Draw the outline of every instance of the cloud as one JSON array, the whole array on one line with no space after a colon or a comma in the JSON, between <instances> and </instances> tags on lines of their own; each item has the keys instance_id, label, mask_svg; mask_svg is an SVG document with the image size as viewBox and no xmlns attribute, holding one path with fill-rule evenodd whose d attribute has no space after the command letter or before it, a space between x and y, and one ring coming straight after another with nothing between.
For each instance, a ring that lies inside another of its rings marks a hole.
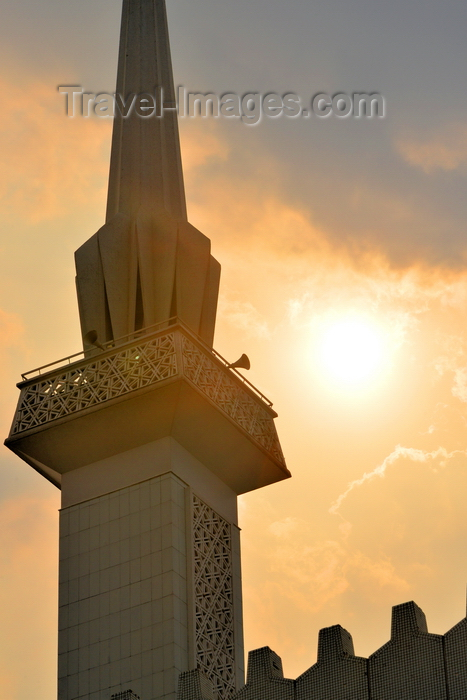
<instances>
[{"instance_id":1,"label":"cloud","mask_svg":"<svg viewBox=\"0 0 467 700\"><path fill-rule=\"evenodd\" d=\"M225 295L221 295L219 299L219 312L232 326L245 332L246 336L262 338L270 338L271 334L267 319L256 309L250 301L229 300Z\"/></svg>"},{"instance_id":2,"label":"cloud","mask_svg":"<svg viewBox=\"0 0 467 700\"><path fill-rule=\"evenodd\" d=\"M0 204L3 214L16 219L23 219L34 223L47 220L62 215L72 208L101 202L104 196L108 171L108 157L111 123L102 119L68 118L65 114L62 95L58 94L56 84L51 80L34 81L13 79L3 76L0 80L0 92L2 96L2 118L0 126L0 149L2 153L2 168L0 174Z\"/></svg>"},{"instance_id":3,"label":"cloud","mask_svg":"<svg viewBox=\"0 0 467 700\"><path fill-rule=\"evenodd\" d=\"M451 388L452 395L457 398L463 403L467 403L467 367L465 364L467 352L467 345L466 338L459 335L447 335L443 337L443 354L436 357L433 361L433 365L439 376L442 377L449 373L453 373L453 385Z\"/></svg>"},{"instance_id":4,"label":"cloud","mask_svg":"<svg viewBox=\"0 0 467 700\"><path fill-rule=\"evenodd\" d=\"M459 398L462 402L467 403L467 367L462 367L455 370L454 375L454 385L452 389L452 393L455 397Z\"/></svg>"},{"instance_id":5,"label":"cloud","mask_svg":"<svg viewBox=\"0 0 467 700\"><path fill-rule=\"evenodd\" d=\"M433 174L436 170L454 171L463 167L467 162L467 126L460 124L444 125L442 130L437 133L420 137L420 135L399 138L396 142L397 149L406 162L421 169L427 174Z\"/></svg>"},{"instance_id":6,"label":"cloud","mask_svg":"<svg viewBox=\"0 0 467 700\"><path fill-rule=\"evenodd\" d=\"M462 266L462 257L457 255L456 270L450 270L448 261L436 258L434 250L445 231L436 230L436 241L425 225L433 226L433 217L426 223L427 209L419 206L419 200L404 193L394 196L387 187L375 193L373 184L357 182L351 198L349 187L339 209L343 220L331 221L320 216L312 198L305 202L291 192L285 171L272 155L261 148L261 142L252 142L251 151L239 151L228 131L204 123L188 128L184 137L184 151L194 153L186 178L190 221L212 239L213 253L223 262L223 286L229 259L237 265L234 282L237 289L251 270L250 288L257 288L256 280L268 275L271 294L288 286L290 290L286 300L291 318L298 320L302 310L341 302L348 305L349 292L356 305L361 299L372 311L397 304L397 313L392 325L399 325L401 342L415 317L428 311L434 302L452 307L467 303L467 275ZM197 152L197 133L208 142L206 159ZM359 211L359 228L354 231L352 215ZM311 188L317 175L309 173Z\"/></svg>"},{"instance_id":7,"label":"cloud","mask_svg":"<svg viewBox=\"0 0 467 700\"><path fill-rule=\"evenodd\" d=\"M11 398L16 395L16 390L11 379L12 375L16 376L18 360L20 363L26 354L25 328L23 319L17 314L11 313L0 309L0 424L5 420L5 427L10 422L12 415L13 407L11 403Z\"/></svg>"},{"instance_id":8,"label":"cloud","mask_svg":"<svg viewBox=\"0 0 467 700\"><path fill-rule=\"evenodd\" d=\"M21 497L0 502L0 547L2 554L0 565L0 604L2 611L0 626L0 679L6 678L6 688L2 687L3 698L34 697L36 688L40 687L41 693L48 688L49 696L53 695L55 683L56 628L57 620L56 600L57 574L57 518L58 498L41 499L25 495Z\"/></svg>"},{"instance_id":9,"label":"cloud","mask_svg":"<svg viewBox=\"0 0 467 700\"><path fill-rule=\"evenodd\" d=\"M360 551L356 551L345 565L346 569L353 570L354 576L365 580L365 588L370 588L374 586L381 588L386 587L390 588L399 595L403 595L406 591L410 590L410 583L398 573L395 565L387 558L374 559L366 555Z\"/></svg>"},{"instance_id":10,"label":"cloud","mask_svg":"<svg viewBox=\"0 0 467 700\"><path fill-rule=\"evenodd\" d=\"M12 418L14 403L17 391L11 378L12 376L17 376L17 369L18 363L21 363L26 354L25 329L23 320L16 314L7 312L0 308L0 426L7 433Z\"/></svg>"},{"instance_id":11,"label":"cloud","mask_svg":"<svg viewBox=\"0 0 467 700\"><path fill-rule=\"evenodd\" d=\"M15 314L9 313L1 309L0 310L0 351L4 348L9 348L18 344L24 333L24 325L21 319Z\"/></svg>"},{"instance_id":12,"label":"cloud","mask_svg":"<svg viewBox=\"0 0 467 700\"><path fill-rule=\"evenodd\" d=\"M467 450L455 450L448 452L443 446L433 451L426 451L419 449L404 447L398 444L395 449L384 459L382 463L369 472L365 472L363 476L350 482L344 492L338 496L338 497L328 510L333 515L340 515L339 511L343 502L353 490L376 477L383 478L388 468L401 459L407 459L414 462L425 463L439 461L439 466L444 467L448 461L458 454L467 455ZM344 520L346 526L349 524Z\"/></svg>"},{"instance_id":13,"label":"cloud","mask_svg":"<svg viewBox=\"0 0 467 700\"><path fill-rule=\"evenodd\" d=\"M251 246L258 244L288 258L301 257L303 261L345 258L348 264L360 268L377 264L389 269L406 270L414 266L436 269L462 268L465 264L465 240L461 233L466 214L460 184L449 193L437 186L436 178L425 178L422 173L463 172L467 155L467 127L448 125L441 133L400 135L392 145L387 134L381 136L375 149L370 147L366 157L355 159L356 142L351 150L347 150L349 141L344 139L328 144L329 153L338 152L339 158L329 159L323 142L308 141L310 134L295 135L291 152L286 139L282 145L274 144L269 132L259 131L254 139L246 131L232 129L232 123L206 119L182 126L183 150L189 165L186 178L190 217L196 225L215 241L228 239L231 247L243 245L247 255ZM196 140L206 138L207 158L200 153ZM314 144L313 158L306 157L303 144ZM407 162L417 170L406 168Z\"/></svg>"},{"instance_id":14,"label":"cloud","mask_svg":"<svg viewBox=\"0 0 467 700\"><path fill-rule=\"evenodd\" d=\"M397 571L395 566L388 557L379 555L375 552L365 553L356 546L350 547L346 545L345 540L315 540L307 522L287 519L274 523L270 528L276 539L276 543L271 543L272 555L269 560L270 571L281 577L275 582L280 592L281 599L288 598L301 609L313 612L321 610L333 600L342 596L357 580L365 582L365 587L377 586L390 588L397 593L408 590L411 586Z\"/></svg>"},{"instance_id":15,"label":"cloud","mask_svg":"<svg viewBox=\"0 0 467 700\"><path fill-rule=\"evenodd\" d=\"M300 256L308 251L330 251L325 235L315 226L309 207L292 202L285 192L282 169L272 155L261 148L261 143L255 141L251 149L239 151L229 132L219 126L204 120L198 124L182 125L183 163L187 162L186 174L186 187L190 220L215 242L227 241L231 250L241 250L246 259L254 255L257 263L261 250L268 249L280 255L286 254Z\"/></svg>"},{"instance_id":16,"label":"cloud","mask_svg":"<svg viewBox=\"0 0 467 700\"><path fill-rule=\"evenodd\" d=\"M180 122L180 133L182 153L183 168L186 177L190 178L190 171L197 170L204 166L214 163L225 163L230 155L230 147L227 141L221 134L217 128L217 122L212 119L190 121L186 119Z\"/></svg>"},{"instance_id":17,"label":"cloud","mask_svg":"<svg viewBox=\"0 0 467 700\"><path fill-rule=\"evenodd\" d=\"M280 595L282 599L287 598L293 600L294 604L305 610L317 611L327 604L330 600L339 596L347 589L349 583L343 564L346 558L345 551L340 543L332 540L322 541L311 541L307 544L302 532L302 537L295 544L289 543L273 549L273 557L270 563L271 572L280 574Z\"/></svg>"},{"instance_id":18,"label":"cloud","mask_svg":"<svg viewBox=\"0 0 467 700\"><path fill-rule=\"evenodd\" d=\"M467 289L467 275L461 273L443 280L438 275L417 267L402 271L391 270L376 261L363 269L349 265L345 260L337 258L327 263L313 265L312 260L306 270L299 265L294 280L294 295L287 299L286 314L291 325L297 327L320 323L322 319L339 318L348 313L362 314L384 329L390 343L395 348L400 347L419 327L420 323L430 311L443 312L443 308L460 309L464 307L464 296ZM447 347L448 336L443 332L442 342L445 353L433 360L439 373L446 361L452 362L453 353L451 347ZM461 353L465 354L466 338L452 338L450 345L462 348Z\"/></svg>"},{"instance_id":19,"label":"cloud","mask_svg":"<svg viewBox=\"0 0 467 700\"><path fill-rule=\"evenodd\" d=\"M269 525L269 529L272 534L279 538L283 537L287 537L293 534L293 532L299 528L301 524L299 519L292 517L287 517L282 520L274 522Z\"/></svg>"}]
</instances>

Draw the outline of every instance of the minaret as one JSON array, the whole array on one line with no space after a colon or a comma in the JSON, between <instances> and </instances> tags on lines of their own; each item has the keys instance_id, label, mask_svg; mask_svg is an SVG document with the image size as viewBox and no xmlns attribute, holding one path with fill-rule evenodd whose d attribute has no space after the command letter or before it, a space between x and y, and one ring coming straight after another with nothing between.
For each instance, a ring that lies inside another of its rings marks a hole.
<instances>
[{"instance_id":1,"label":"minaret","mask_svg":"<svg viewBox=\"0 0 467 700\"><path fill-rule=\"evenodd\" d=\"M210 252L210 241L187 222L168 35L164 0L124 0L117 87L125 102L130 93L164 94L162 116L145 117L144 101L127 117L116 117L114 124L106 224L76 252L77 287L84 352L22 375L20 399L6 445L61 490L59 598L59 700L110 700L112 695L154 700L174 700L179 672L200 667L224 699L243 683L242 610L237 495L289 477L280 448L270 402L212 349L220 269Z\"/></svg>"}]
</instances>

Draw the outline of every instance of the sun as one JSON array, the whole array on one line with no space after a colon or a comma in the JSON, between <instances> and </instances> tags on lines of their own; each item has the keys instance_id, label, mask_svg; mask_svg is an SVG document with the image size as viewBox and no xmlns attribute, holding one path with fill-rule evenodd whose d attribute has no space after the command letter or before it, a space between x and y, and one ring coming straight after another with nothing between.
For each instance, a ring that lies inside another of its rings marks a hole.
<instances>
[{"instance_id":1,"label":"sun","mask_svg":"<svg viewBox=\"0 0 467 700\"><path fill-rule=\"evenodd\" d=\"M346 385L361 385L376 377L384 363L384 343L383 334L377 326L364 319L348 317L331 322L323 329L319 345L318 353L321 367L332 380Z\"/></svg>"}]
</instances>

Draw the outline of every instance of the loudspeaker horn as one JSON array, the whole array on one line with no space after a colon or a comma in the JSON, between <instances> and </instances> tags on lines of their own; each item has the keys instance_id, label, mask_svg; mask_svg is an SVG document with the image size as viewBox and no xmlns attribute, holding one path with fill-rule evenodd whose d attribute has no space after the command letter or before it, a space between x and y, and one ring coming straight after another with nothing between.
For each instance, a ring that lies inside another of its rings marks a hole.
<instances>
[{"instance_id":1,"label":"loudspeaker horn","mask_svg":"<svg viewBox=\"0 0 467 700\"><path fill-rule=\"evenodd\" d=\"M91 329L88 333L87 332L83 338L83 339L86 344L90 344L102 350L105 350L105 348L98 340L98 336L96 331Z\"/></svg>"},{"instance_id":2,"label":"loudspeaker horn","mask_svg":"<svg viewBox=\"0 0 467 700\"><path fill-rule=\"evenodd\" d=\"M228 368L242 368L248 370L250 369L250 361L247 355L246 354L242 354L240 358L235 362L228 365Z\"/></svg>"}]
</instances>

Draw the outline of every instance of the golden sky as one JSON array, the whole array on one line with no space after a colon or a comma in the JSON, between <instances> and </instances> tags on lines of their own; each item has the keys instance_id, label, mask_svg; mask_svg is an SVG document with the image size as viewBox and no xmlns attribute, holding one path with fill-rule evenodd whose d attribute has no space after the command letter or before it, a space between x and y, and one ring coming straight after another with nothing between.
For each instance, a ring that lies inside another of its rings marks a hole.
<instances>
[{"instance_id":1,"label":"golden sky","mask_svg":"<svg viewBox=\"0 0 467 700\"><path fill-rule=\"evenodd\" d=\"M253 128L226 120L182 120L181 135L190 221L212 239L213 255L223 264L215 348L232 361L245 351L252 361L248 378L275 403L279 434L292 479L240 498L246 649L269 645L282 657L286 674L293 678L315 662L318 629L339 623L353 635L356 654L367 656L389 639L391 606L413 599L426 611L430 632L444 633L465 615L465 587L467 582L465 496L467 485L467 267L465 243L467 139L465 116L465 6L448 1L442 12L435 3L417 0L408 8L361 0L288 4L288 12L277 2L221 6L206 0L193 8L177 0L169 6L176 81L197 90L318 91L373 90L385 94L389 112L383 121L271 121ZM111 128L109 119L67 119L56 85L73 82L95 90L113 91L119 12L110 2L62 5L48 0L40 10L25 1L3 7L0 149L1 262L0 287L0 421L6 437L14 411L19 373L79 350L79 327L74 288L73 251L103 224ZM50 700L55 692L58 491L5 449L0 454L0 621L0 700Z\"/></svg>"}]
</instances>

